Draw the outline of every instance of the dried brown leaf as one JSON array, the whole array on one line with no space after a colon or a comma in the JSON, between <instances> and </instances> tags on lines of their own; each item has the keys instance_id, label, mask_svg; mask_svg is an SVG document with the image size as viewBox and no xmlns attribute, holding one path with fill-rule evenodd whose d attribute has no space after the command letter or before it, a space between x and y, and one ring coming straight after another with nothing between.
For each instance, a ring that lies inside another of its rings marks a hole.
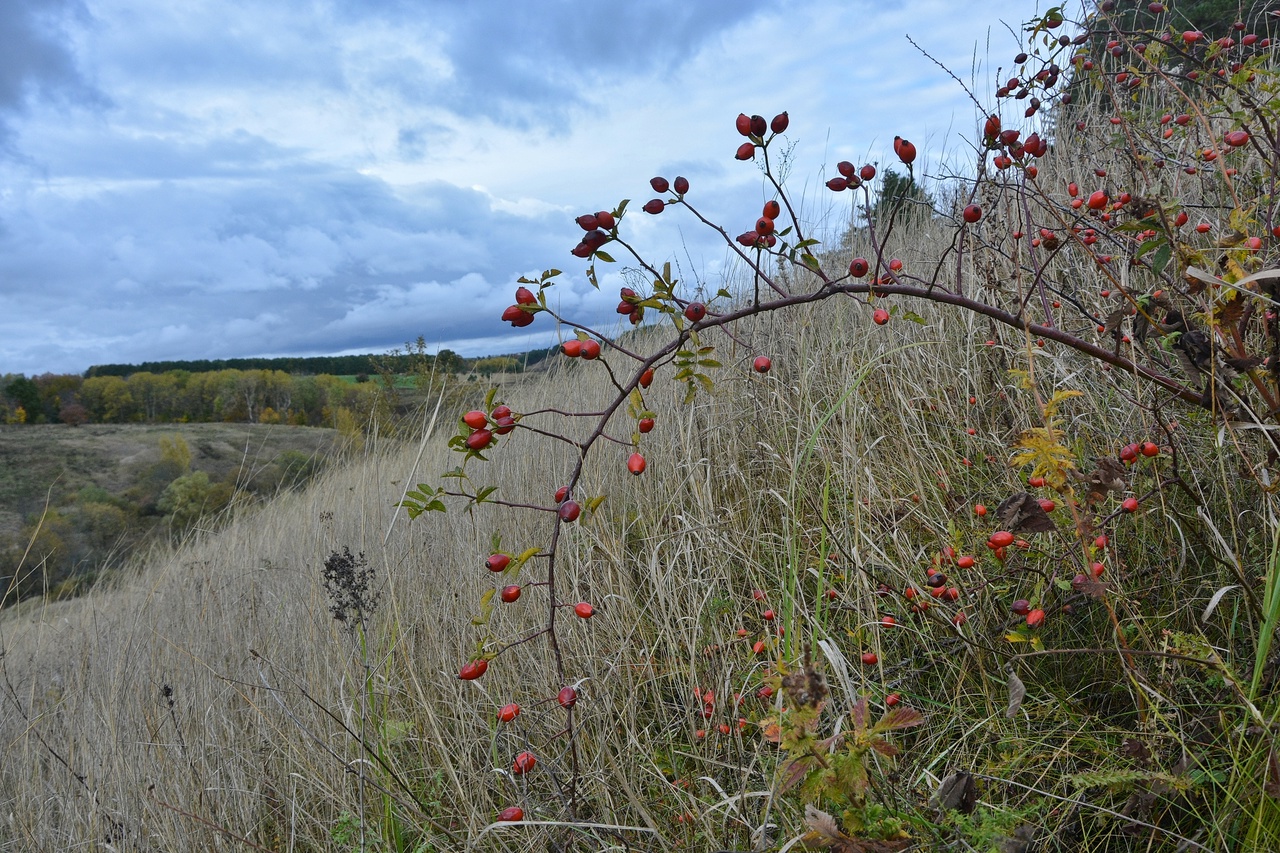
<instances>
[{"instance_id":1,"label":"dried brown leaf","mask_svg":"<svg viewBox=\"0 0 1280 853\"><path fill-rule=\"evenodd\" d=\"M834 817L810 804L806 804L804 823L809 828L804 838L806 846L813 847L830 847L851 840L840 829Z\"/></svg>"},{"instance_id":2,"label":"dried brown leaf","mask_svg":"<svg viewBox=\"0 0 1280 853\"><path fill-rule=\"evenodd\" d=\"M1037 499L1028 493L1021 492L1011 495L999 504L996 513L1004 529L1013 532L1026 532L1031 533L1055 531L1055 525L1038 503Z\"/></svg>"},{"instance_id":3,"label":"dried brown leaf","mask_svg":"<svg viewBox=\"0 0 1280 853\"><path fill-rule=\"evenodd\" d=\"M1124 465L1118 460L1110 457L1101 457L1096 460L1094 470L1085 475L1073 471L1073 476L1087 487L1086 502L1091 505L1102 502L1110 491L1122 492L1128 487L1124 477L1125 471Z\"/></svg>"},{"instance_id":4,"label":"dried brown leaf","mask_svg":"<svg viewBox=\"0 0 1280 853\"><path fill-rule=\"evenodd\" d=\"M1025 686L1018 676L1012 670L1011 666L1006 672L1009 695L1009 700L1005 715L1008 719L1015 717L1025 698L1026 692Z\"/></svg>"},{"instance_id":5,"label":"dried brown leaf","mask_svg":"<svg viewBox=\"0 0 1280 853\"><path fill-rule=\"evenodd\" d=\"M931 800L935 808L944 811L957 810L967 814L972 812L976 806L977 796L976 784L971 773L961 768L944 778Z\"/></svg>"}]
</instances>

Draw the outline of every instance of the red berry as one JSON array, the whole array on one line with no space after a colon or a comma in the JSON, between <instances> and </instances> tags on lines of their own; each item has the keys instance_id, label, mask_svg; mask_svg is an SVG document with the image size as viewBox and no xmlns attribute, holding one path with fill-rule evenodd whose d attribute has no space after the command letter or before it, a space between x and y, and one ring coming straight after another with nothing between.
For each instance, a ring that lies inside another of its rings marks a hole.
<instances>
[{"instance_id":1,"label":"red berry","mask_svg":"<svg viewBox=\"0 0 1280 853\"><path fill-rule=\"evenodd\" d=\"M900 695L896 693L892 693L885 696L884 703L887 708L892 708L896 706L900 703L901 699Z\"/></svg>"},{"instance_id":2,"label":"red berry","mask_svg":"<svg viewBox=\"0 0 1280 853\"><path fill-rule=\"evenodd\" d=\"M990 536L987 542L989 548L994 549L1006 547L1014 543L1015 537L1013 533L1006 531L997 531Z\"/></svg>"},{"instance_id":3,"label":"red berry","mask_svg":"<svg viewBox=\"0 0 1280 853\"><path fill-rule=\"evenodd\" d=\"M505 309L501 317L502 321L509 322L515 327L521 327L529 325L533 320L533 313L522 310L519 305L512 305Z\"/></svg>"},{"instance_id":4,"label":"red berry","mask_svg":"<svg viewBox=\"0 0 1280 853\"><path fill-rule=\"evenodd\" d=\"M555 500L558 504L564 501L569 497L569 486L563 486L558 488L555 494Z\"/></svg>"},{"instance_id":5,"label":"red berry","mask_svg":"<svg viewBox=\"0 0 1280 853\"><path fill-rule=\"evenodd\" d=\"M655 427L655 422L653 418L643 418L638 421L637 428L640 433L644 434L649 432Z\"/></svg>"},{"instance_id":6,"label":"red berry","mask_svg":"<svg viewBox=\"0 0 1280 853\"><path fill-rule=\"evenodd\" d=\"M488 661L484 659L478 659L463 666L458 677L462 680L474 680L479 678L487 671Z\"/></svg>"},{"instance_id":7,"label":"red berry","mask_svg":"<svg viewBox=\"0 0 1280 853\"><path fill-rule=\"evenodd\" d=\"M581 348L582 342L575 338L561 343L561 351L568 357L575 358L581 355Z\"/></svg>"},{"instance_id":8,"label":"red berry","mask_svg":"<svg viewBox=\"0 0 1280 853\"><path fill-rule=\"evenodd\" d=\"M1139 502L1135 497L1130 497L1121 502L1121 509L1127 513L1135 513L1139 507Z\"/></svg>"},{"instance_id":9,"label":"red berry","mask_svg":"<svg viewBox=\"0 0 1280 853\"><path fill-rule=\"evenodd\" d=\"M841 176L845 177L846 179L853 178L857 172L855 167L850 161L840 161L836 167Z\"/></svg>"},{"instance_id":10,"label":"red berry","mask_svg":"<svg viewBox=\"0 0 1280 853\"><path fill-rule=\"evenodd\" d=\"M640 475L646 469L646 460L640 453L636 452L628 457L627 465L628 471L634 475Z\"/></svg>"},{"instance_id":11,"label":"red berry","mask_svg":"<svg viewBox=\"0 0 1280 853\"><path fill-rule=\"evenodd\" d=\"M771 368L771 360L765 356L758 356L753 362L753 369L759 373L767 373Z\"/></svg>"},{"instance_id":12,"label":"red berry","mask_svg":"<svg viewBox=\"0 0 1280 853\"><path fill-rule=\"evenodd\" d=\"M972 224L977 222L981 219L982 213L981 207L975 204L970 204L965 207L963 213L963 218L966 223Z\"/></svg>"},{"instance_id":13,"label":"red berry","mask_svg":"<svg viewBox=\"0 0 1280 853\"><path fill-rule=\"evenodd\" d=\"M770 128L774 134L784 133L789 125L789 114L785 111L774 117L770 123Z\"/></svg>"},{"instance_id":14,"label":"red berry","mask_svg":"<svg viewBox=\"0 0 1280 853\"><path fill-rule=\"evenodd\" d=\"M686 307L684 311L686 318L692 322L698 322L706 316L706 308L704 304L700 302L691 302Z\"/></svg>"},{"instance_id":15,"label":"red berry","mask_svg":"<svg viewBox=\"0 0 1280 853\"><path fill-rule=\"evenodd\" d=\"M488 418L484 412L477 410L472 410L463 415L463 421L468 427L474 430L484 428L488 422Z\"/></svg>"},{"instance_id":16,"label":"red berry","mask_svg":"<svg viewBox=\"0 0 1280 853\"><path fill-rule=\"evenodd\" d=\"M643 372L639 381L640 386L644 388L650 387L654 377L654 372L653 368L648 368Z\"/></svg>"},{"instance_id":17,"label":"red berry","mask_svg":"<svg viewBox=\"0 0 1280 853\"><path fill-rule=\"evenodd\" d=\"M1011 608L1013 613L1017 615L1024 616L1029 613L1031 609L1030 602L1025 599L1021 599L1014 602Z\"/></svg>"},{"instance_id":18,"label":"red berry","mask_svg":"<svg viewBox=\"0 0 1280 853\"><path fill-rule=\"evenodd\" d=\"M531 771L537 765L537 759L533 754L527 751L522 751L515 758L512 769L513 774L519 776Z\"/></svg>"},{"instance_id":19,"label":"red berry","mask_svg":"<svg viewBox=\"0 0 1280 853\"><path fill-rule=\"evenodd\" d=\"M500 593L500 599L505 603L513 603L519 599L523 589L518 585L512 584L503 587Z\"/></svg>"},{"instance_id":20,"label":"red berry","mask_svg":"<svg viewBox=\"0 0 1280 853\"><path fill-rule=\"evenodd\" d=\"M593 339L590 339L582 342L581 349L581 355L584 360L592 360L598 358L601 352L601 346L599 342Z\"/></svg>"},{"instance_id":21,"label":"red berry","mask_svg":"<svg viewBox=\"0 0 1280 853\"><path fill-rule=\"evenodd\" d=\"M516 424L514 417L507 415L496 419L497 427L492 431L497 435L505 435L510 433L514 428Z\"/></svg>"},{"instance_id":22,"label":"red berry","mask_svg":"<svg viewBox=\"0 0 1280 853\"><path fill-rule=\"evenodd\" d=\"M1246 145L1249 140L1249 135L1246 131L1240 130L1227 132L1224 137L1226 144L1232 147L1240 147Z\"/></svg>"},{"instance_id":23,"label":"red berry","mask_svg":"<svg viewBox=\"0 0 1280 853\"><path fill-rule=\"evenodd\" d=\"M767 236L773 233L775 229L775 225L773 220L767 217L762 217L757 220L755 227L755 232L761 236Z\"/></svg>"},{"instance_id":24,"label":"red berry","mask_svg":"<svg viewBox=\"0 0 1280 853\"><path fill-rule=\"evenodd\" d=\"M511 561L508 555L500 553L495 553L488 558L485 563L485 567L490 571L495 573L499 573L505 570Z\"/></svg>"},{"instance_id":25,"label":"red berry","mask_svg":"<svg viewBox=\"0 0 1280 853\"><path fill-rule=\"evenodd\" d=\"M673 188L678 195L683 195L689 191L689 181L684 176L677 176L673 182Z\"/></svg>"},{"instance_id":26,"label":"red berry","mask_svg":"<svg viewBox=\"0 0 1280 853\"><path fill-rule=\"evenodd\" d=\"M1139 449L1143 456L1150 457L1154 457L1158 455L1160 451L1159 446L1153 442L1147 441L1142 444Z\"/></svg>"},{"instance_id":27,"label":"red berry","mask_svg":"<svg viewBox=\"0 0 1280 853\"><path fill-rule=\"evenodd\" d=\"M873 313L873 322L878 325L884 325L888 323L890 318L889 312L881 308L877 308Z\"/></svg>"},{"instance_id":28,"label":"red berry","mask_svg":"<svg viewBox=\"0 0 1280 853\"><path fill-rule=\"evenodd\" d=\"M519 807L513 805L502 810L499 814L497 820L500 822L511 822L522 821L524 817L524 811Z\"/></svg>"},{"instance_id":29,"label":"red berry","mask_svg":"<svg viewBox=\"0 0 1280 853\"><path fill-rule=\"evenodd\" d=\"M520 713L520 706L515 703L510 703L499 708L498 718L501 722L508 723L514 720Z\"/></svg>"},{"instance_id":30,"label":"red berry","mask_svg":"<svg viewBox=\"0 0 1280 853\"><path fill-rule=\"evenodd\" d=\"M1028 626L1034 628L1040 626L1045 621L1045 610L1037 608L1028 612L1025 618Z\"/></svg>"},{"instance_id":31,"label":"red berry","mask_svg":"<svg viewBox=\"0 0 1280 853\"><path fill-rule=\"evenodd\" d=\"M738 132L743 136L749 136L751 133L751 118L744 113L740 113L736 118L735 125Z\"/></svg>"},{"instance_id":32,"label":"red berry","mask_svg":"<svg viewBox=\"0 0 1280 853\"><path fill-rule=\"evenodd\" d=\"M1088 206L1091 210L1102 210L1109 204L1109 198L1106 192L1102 190L1097 190L1090 195L1087 202Z\"/></svg>"},{"instance_id":33,"label":"red berry","mask_svg":"<svg viewBox=\"0 0 1280 853\"><path fill-rule=\"evenodd\" d=\"M1042 510L1047 513L1052 512L1056 509L1056 505L1054 501L1050 499L1039 499L1038 502Z\"/></svg>"},{"instance_id":34,"label":"red berry","mask_svg":"<svg viewBox=\"0 0 1280 853\"><path fill-rule=\"evenodd\" d=\"M982 504L976 504L974 508L974 513L980 517L985 516L988 511L986 506Z\"/></svg>"},{"instance_id":35,"label":"red berry","mask_svg":"<svg viewBox=\"0 0 1280 853\"><path fill-rule=\"evenodd\" d=\"M898 136L894 137L894 149L895 153L904 164L909 165L913 163L917 155L916 147L909 141Z\"/></svg>"},{"instance_id":36,"label":"red berry","mask_svg":"<svg viewBox=\"0 0 1280 853\"><path fill-rule=\"evenodd\" d=\"M877 171L875 166L871 164L867 164L862 166L858 173L861 180L867 182L871 181L875 178Z\"/></svg>"},{"instance_id":37,"label":"red berry","mask_svg":"<svg viewBox=\"0 0 1280 853\"><path fill-rule=\"evenodd\" d=\"M750 128L752 133L756 136L763 136L768 127L765 119L759 115L752 115L750 118Z\"/></svg>"},{"instance_id":38,"label":"red berry","mask_svg":"<svg viewBox=\"0 0 1280 853\"><path fill-rule=\"evenodd\" d=\"M763 205L762 216L771 220L776 220L781 214L781 208L779 202L775 200L770 200Z\"/></svg>"},{"instance_id":39,"label":"red berry","mask_svg":"<svg viewBox=\"0 0 1280 853\"><path fill-rule=\"evenodd\" d=\"M565 686L559 692L557 696L557 700L562 707L570 708L575 705L578 698L577 692L572 686Z\"/></svg>"},{"instance_id":40,"label":"red berry","mask_svg":"<svg viewBox=\"0 0 1280 853\"><path fill-rule=\"evenodd\" d=\"M1045 484L1045 479L1041 476L1032 476L1027 479L1028 486L1035 488L1042 488Z\"/></svg>"},{"instance_id":41,"label":"red berry","mask_svg":"<svg viewBox=\"0 0 1280 853\"><path fill-rule=\"evenodd\" d=\"M666 193L670 190L670 185L667 179L662 177L655 177L651 179L650 184L654 191L658 193Z\"/></svg>"},{"instance_id":42,"label":"red berry","mask_svg":"<svg viewBox=\"0 0 1280 853\"><path fill-rule=\"evenodd\" d=\"M776 614L774 610L770 609L766 609L762 614L762 617L767 621L772 621L776 619Z\"/></svg>"},{"instance_id":43,"label":"red berry","mask_svg":"<svg viewBox=\"0 0 1280 853\"><path fill-rule=\"evenodd\" d=\"M854 259L851 263L849 269L850 274L856 278L864 277L869 271L869 264L867 260L859 257Z\"/></svg>"},{"instance_id":44,"label":"red berry","mask_svg":"<svg viewBox=\"0 0 1280 853\"><path fill-rule=\"evenodd\" d=\"M537 299L535 295L527 288L522 286L517 289L515 296L517 304L526 305L535 303Z\"/></svg>"},{"instance_id":45,"label":"red berry","mask_svg":"<svg viewBox=\"0 0 1280 853\"><path fill-rule=\"evenodd\" d=\"M665 208L665 203L663 200L654 198L645 203L642 209L647 213L653 215L661 214Z\"/></svg>"},{"instance_id":46,"label":"red berry","mask_svg":"<svg viewBox=\"0 0 1280 853\"><path fill-rule=\"evenodd\" d=\"M600 211L595 214L598 227L602 229L609 230L613 229L616 224L616 220L613 214L607 211Z\"/></svg>"},{"instance_id":47,"label":"red berry","mask_svg":"<svg viewBox=\"0 0 1280 853\"><path fill-rule=\"evenodd\" d=\"M513 414L512 410L506 405L499 405L492 410L491 416L496 422L496 420Z\"/></svg>"},{"instance_id":48,"label":"red berry","mask_svg":"<svg viewBox=\"0 0 1280 853\"><path fill-rule=\"evenodd\" d=\"M864 652L861 656L861 660L864 665L872 666L878 663L878 657L876 653L872 652Z\"/></svg>"},{"instance_id":49,"label":"red berry","mask_svg":"<svg viewBox=\"0 0 1280 853\"><path fill-rule=\"evenodd\" d=\"M590 619L594 614L594 608L589 602L580 602L574 606L574 612L579 618L586 619Z\"/></svg>"},{"instance_id":50,"label":"red berry","mask_svg":"<svg viewBox=\"0 0 1280 853\"><path fill-rule=\"evenodd\" d=\"M847 179L842 177L833 177L826 182L827 189L837 192L843 191L849 187L849 183Z\"/></svg>"},{"instance_id":51,"label":"red berry","mask_svg":"<svg viewBox=\"0 0 1280 853\"><path fill-rule=\"evenodd\" d=\"M581 511L581 506L575 501L569 500L562 503L558 510L559 517L566 522L574 522L579 518Z\"/></svg>"},{"instance_id":52,"label":"red berry","mask_svg":"<svg viewBox=\"0 0 1280 853\"><path fill-rule=\"evenodd\" d=\"M902 261L896 257L890 260L888 265L891 272L897 273L903 269L904 265Z\"/></svg>"},{"instance_id":53,"label":"red berry","mask_svg":"<svg viewBox=\"0 0 1280 853\"><path fill-rule=\"evenodd\" d=\"M576 218L576 222L584 231L589 232L594 231L599 226L599 222L597 216L593 214L585 214Z\"/></svg>"},{"instance_id":54,"label":"red berry","mask_svg":"<svg viewBox=\"0 0 1280 853\"><path fill-rule=\"evenodd\" d=\"M491 431L487 429L479 429L474 431L467 437L466 442L467 446L472 450L477 451L481 450L489 446L493 439L493 435Z\"/></svg>"},{"instance_id":55,"label":"red berry","mask_svg":"<svg viewBox=\"0 0 1280 853\"><path fill-rule=\"evenodd\" d=\"M966 555L957 558L956 563L957 567L964 569L972 568L975 564L976 561L974 557Z\"/></svg>"},{"instance_id":56,"label":"red berry","mask_svg":"<svg viewBox=\"0 0 1280 853\"><path fill-rule=\"evenodd\" d=\"M735 154L735 159L742 161L750 160L754 158L755 152L755 147L753 143L749 142L745 142L739 146Z\"/></svg>"}]
</instances>

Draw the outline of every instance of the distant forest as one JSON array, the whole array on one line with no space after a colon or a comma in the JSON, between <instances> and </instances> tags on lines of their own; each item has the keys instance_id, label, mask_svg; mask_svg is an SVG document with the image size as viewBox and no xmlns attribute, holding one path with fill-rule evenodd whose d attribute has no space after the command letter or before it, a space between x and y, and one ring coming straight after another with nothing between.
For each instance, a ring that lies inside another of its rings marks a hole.
<instances>
[{"instance_id":1,"label":"distant forest","mask_svg":"<svg viewBox=\"0 0 1280 853\"><path fill-rule=\"evenodd\" d=\"M231 422L323 426L351 432L375 413L392 414L443 374L486 378L497 373L519 373L546 358L552 350L469 359L447 350L428 355L421 345L384 355L165 361L94 366L83 374L0 375L0 424L162 423Z\"/></svg>"}]
</instances>

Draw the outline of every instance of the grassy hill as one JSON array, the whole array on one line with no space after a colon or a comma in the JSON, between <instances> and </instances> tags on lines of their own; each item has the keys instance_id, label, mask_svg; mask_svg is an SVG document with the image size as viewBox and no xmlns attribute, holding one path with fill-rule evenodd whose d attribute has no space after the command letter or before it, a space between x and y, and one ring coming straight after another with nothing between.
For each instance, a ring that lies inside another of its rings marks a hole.
<instances>
[{"instance_id":1,"label":"grassy hill","mask_svg":"<svg viewBox=\"0 0 1280 853\"><path fill-rule=\"evenodd\" d=\"M843 851L1280 850L1280 659L1272 642L1280 620L1280 534L1274 485L1274 412L1256 410L1275 385L1268 367L1236 360L1233 379L1196 374L1194 330L1162 312L1143 332L1126 305L1194 307L1212 345L1273 346L1273 292L1244 279L1280 265L1262 218L1273 162L1251 147L1232 153L1236 196L1162 172L1111 133L1162 139L1158 91L1148 111L1113 118L1096 105L1059 124L1053 150L973 189L984 211L959 229L969 198L939 191L941 209L885 236L854 228L841 251L814 258L822 269L846 270L855 256L901 259L902 279L834 285L783 263L785 292L826 297L697 332L720 365L688 400L672 354L637 398L636 362L616 348L594 361L559 357L518 384L443 405L415 441L368 436L363 455L150 561L127 579L76 599L0 613L0 850L797 850L806 843ZM458 476L466 410L510 405L521 421ZM419 483L493 498L409 520L400 500ZM619 341L642 359L673 340L671 318ZM1121 182L1157 201L1088 210L1092 192L1117 193ZM713 312L744 311L756 280L742 273ZM560 525L555 489L574 481L582 518ZM1203 234L1158 219L1184 206L1215 224ZM648 464L640 477L627 473L634 429ZM1218 258L1219 288L1185 273ZM1253 220L1231 207L1246 191L1257 204ZM505 575L486 570L487 558L514 555ZM459 679L464 664L484 659L483 678ZM519 599L499 604L495 591L522 583ZM613 420L575 415L621 403ZM981 298L988 311L958 310L961 297ZM495 820L513 806L524 820Z\"/></svg>"},{"instance_id":2,"label":"grassy hill","mask_svg":"<svg viewBox=\"0 0 1280 853\"><path fill-rule=\"evenodd\" d=\"M340 443L335 430L274 425L209 423L199 424L66 426L58 423L0 427L0 585L6 590L5 603L41 591L67 594L94 580L105 569L124 565L134 551L160 539L177 538L202 518L209 525L229 502L264 498L306 482L335 454ZM202 507L177 506L175 481L201 486ZM11 586L19 561L26 567L15 586Z\"/></svg>"}]
</instances>

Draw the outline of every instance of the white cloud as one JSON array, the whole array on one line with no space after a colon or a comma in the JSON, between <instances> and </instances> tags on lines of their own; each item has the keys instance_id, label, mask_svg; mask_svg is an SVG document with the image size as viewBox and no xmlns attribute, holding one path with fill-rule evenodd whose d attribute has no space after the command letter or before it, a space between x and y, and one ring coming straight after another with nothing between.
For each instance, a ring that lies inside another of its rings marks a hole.
<instances>
[{"instance_id":1,"label":"white cloud","mask_svg":"<svg viewBox=\"0 0 1280 853\"><path fill-rule=\"evenodd\" d=\"M628 234L656 260L674 259L713 290L732 268L724 245L678 210L654 218L640 212L652 174L689 177L691 203L734 233L751 227L766 191L755 165L734 162L736 112L792 113L793 179L806 220L834 230L847 216L847 200L821 188L838 159L883 160L894 133L918 140L925 161L965 152L953 135L969 133L977 114L960 87L906 42L906 32L987 100L994 64L1008 64L1016 42L996 21L977 20L971 5L928 0L907 3L787 2L609 4L335 0L312 2L97 0L15 0L20 20L53 22L25 33L34 66L0 60L0 82L26 74L42 82L20 104L0 98L0 129L8 127L8 153L0 156L0 372L80 371L91 363L388 348L418 337L469 354L511 351L550 339L549 323L514 331L497 320L521 273L556 266L567 271L556 293L565 311L613 325L618 275L610 270L602 293L591 291L569 250L580 236L572 217L633 199ZM1034 0L1016 0L1002 8L1015 28L1034 11Z\"/></svg>"}]
</instances>

